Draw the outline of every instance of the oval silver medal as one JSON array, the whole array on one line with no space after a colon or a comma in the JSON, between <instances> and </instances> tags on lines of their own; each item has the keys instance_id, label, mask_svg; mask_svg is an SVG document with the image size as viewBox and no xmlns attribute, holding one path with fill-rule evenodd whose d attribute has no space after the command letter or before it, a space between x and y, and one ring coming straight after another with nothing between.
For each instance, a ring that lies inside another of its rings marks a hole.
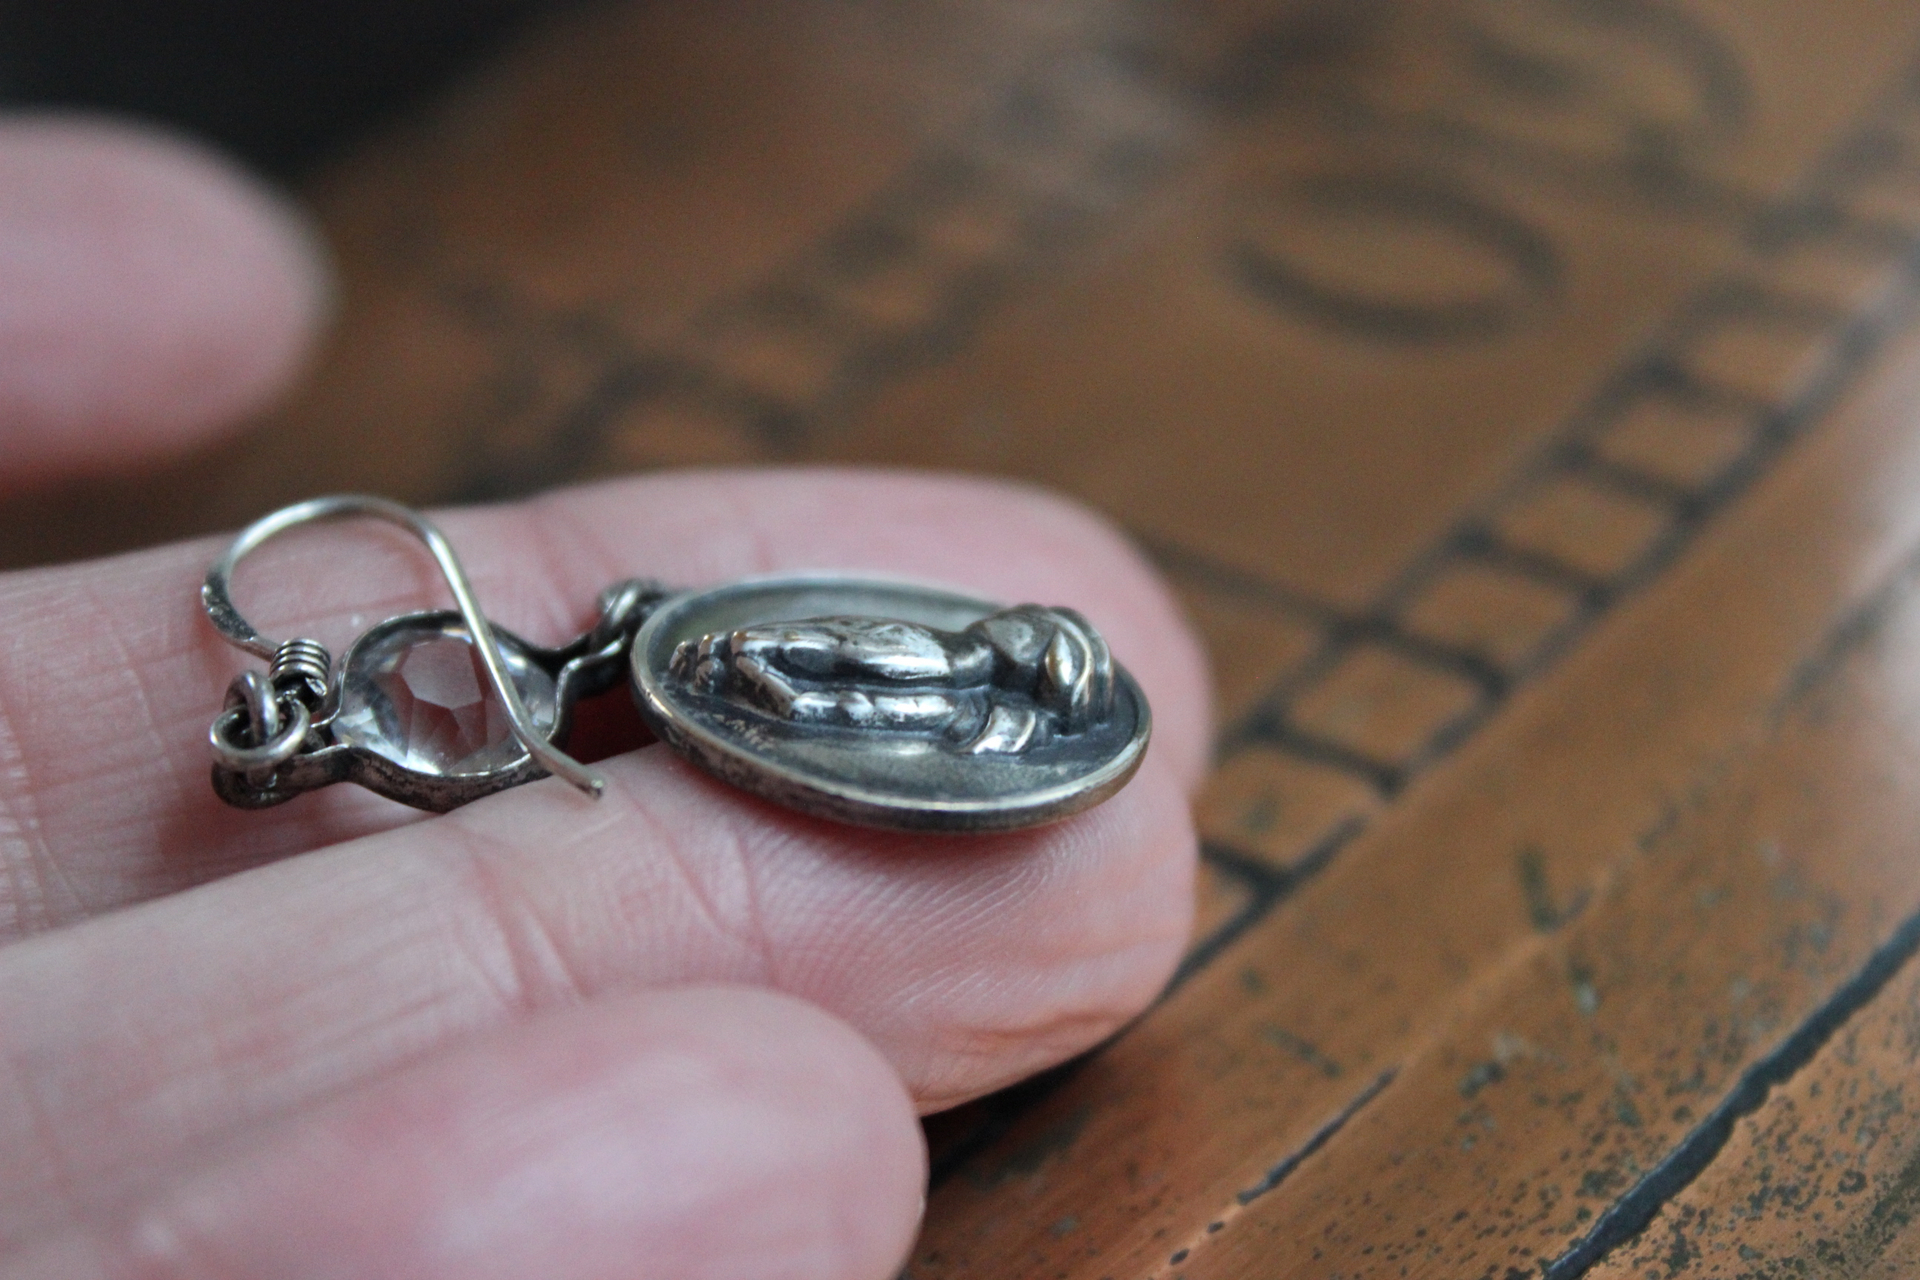
<instances>
[{"instance_id":1,"label":"oval silver medal","mask_svg":"<svg viewBox=\"0 0 1920 1280\"><path fill-rule=\"evenodd\" d=\"M682 595L661 603L641 629L632 649L631 679L641 715L661 738L706 771L780 804L834 820L899 829L947 831L1007 830L1055 821L1102 801L1127 783L1145 754L1151 716L1144 694L1091 626L1072 610L1029 605L1005 608L957 591L889 579L821 575L755 578Z\"/></svg>"}]
</instances>

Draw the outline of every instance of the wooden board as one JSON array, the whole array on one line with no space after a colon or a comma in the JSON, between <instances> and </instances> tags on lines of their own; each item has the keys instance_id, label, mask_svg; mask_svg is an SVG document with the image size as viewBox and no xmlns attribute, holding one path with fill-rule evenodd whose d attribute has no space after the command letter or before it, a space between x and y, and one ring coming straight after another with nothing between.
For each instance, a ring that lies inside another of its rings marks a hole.
<instances>
[{"instance_id":1,"label":"wooden board","mask_svg":"<svg viewBox=\"0 0 1920 1280\"><path fill-rule=\"evenodd\" d=\"M288 409L168 475L19 499L0 512L0 547L22 562L236 523L280 500L351 486L428 502L490 497L625 469L734 461L851 460L967 468L1031 478L1082 495L1132 529L1183 591L1219 668L1220 764L1198 807L1208 849L1206 902L1189 965L1162 1003L1097 1055L932 1123L937 1183L910 1276L1098 1280L1294 1277L1897 1277L1920 1271L1920 834L1920 331L1920 12L1896 3L1765 0L1058 0L615 5L567 19L311 187L343 269L342 325Z\"/></svg>"}]
</instances>

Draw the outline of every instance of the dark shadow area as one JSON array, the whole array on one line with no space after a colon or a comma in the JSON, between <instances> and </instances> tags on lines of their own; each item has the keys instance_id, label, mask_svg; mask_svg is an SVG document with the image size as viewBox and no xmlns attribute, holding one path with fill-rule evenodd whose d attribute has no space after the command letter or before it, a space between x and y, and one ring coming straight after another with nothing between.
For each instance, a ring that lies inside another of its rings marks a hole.
<instances>
[{"instance_id":1,"label":"dark shadow area","mask_svg":"<svg viewBox=\"0 0 1920 1280\"><path fill-rule=\"evenodd\" d=\"M289 178L348 147L365 132L422 99L544 14L579 7L583 0L317 0L247 3L243 0L14 0L0 5L0 105L98 109L156 120L206 138L275 176Z\"/></svg>"}]
</instances>

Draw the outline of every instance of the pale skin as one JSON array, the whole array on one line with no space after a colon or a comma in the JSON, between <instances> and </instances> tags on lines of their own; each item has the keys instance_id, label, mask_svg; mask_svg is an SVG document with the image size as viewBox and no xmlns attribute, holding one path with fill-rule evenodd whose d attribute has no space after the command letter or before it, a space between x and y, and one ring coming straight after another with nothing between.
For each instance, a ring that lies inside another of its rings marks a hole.
<instances>
[{"instance_id":1,"label":"pale skin","mask_svg":"<svg viewBox=\"0 0 1920 1280\"><path fill-rule=\"evenodd\" d=\"M691 584L786 568L841 568L927 578L998 599L1070 602L1095 623L1153 701L1157 737L1137 780L1103 807L1041 831L957 840L883 834L799 818L725 789L656 745L605 760L611 793L596 805L551 779L430 819L342 787L262 814L222 809L207 786L206 722L241 661L200 618L194 591L216 541L0 577L0 1246L0 1280L357 1277L739 1280L885 1280L896 1273L919 1222L925 1155L915 1117L1012 1082L1097 1042L1152 1000L1189 930L1194 841L1185 799L1205 760L1207 690L1200 654L1164 590L1130 547L1085 511L1033 491L979 481L851 471L766 471L639 478L442 516L492 617L535 642L557 641L586 625L599 587L635 572ZM325 273L286 211L216 159L139 134L68 120L0 124L0 479L16 488L82 469L157 457L234 425L291 378L322 320ZM237 590L263 628L343 644L363 621L443 602L424 557L383 531L340 525L289 538L243 572Z\"/></svg>"}]
</instances>

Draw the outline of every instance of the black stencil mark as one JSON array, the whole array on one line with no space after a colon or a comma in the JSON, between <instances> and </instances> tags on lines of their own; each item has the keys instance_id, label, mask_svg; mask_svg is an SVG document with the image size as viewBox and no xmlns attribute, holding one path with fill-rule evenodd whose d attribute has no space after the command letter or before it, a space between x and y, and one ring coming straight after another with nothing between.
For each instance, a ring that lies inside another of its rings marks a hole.
<instances>
[{"instance_id":1,"label":"black stencil mark","mask_svg":"<svg viewBox=\"0 0 1920 1280\"><path fill-rule=\"evenodd\" d=\"M1543 1280L1579 1280L1615 1248L1636 1238L1669 1202L1697 1179L1726 1145L1737 1121L1761 1108L1774 1088L1786 1083L1819 1052L1851 1017L1871 1001L1920 948L1920 912L1907 918L1852 977L1839 987L1772 1051L1748 1066L1731 1090L1683 1140L1601 1213L1587 1233L1541 1269Z\"/></svg>"},{"instance_id":2,"label":"black stencil mark","mask_svg":"<svg viewBox=\"0 0 1920 1280\"><path fill-rule=\"evenodd\" d=\"M1278 1188L1312 1156L1322 1149L1363 1110L1383 1093L1395 1080L1398 1070L1397 1066L1384 1071L1311 1135L1307 1141L1276 1164L1259 1182L1237 1193L1236 1201L1244 1206Z\"/></svg>"},{"instance_id":3,"label":"black stencil mark","mask_svg":"<svg viewBox=\"0 0 1920 1280\"><path fill-rule=\"evenodd\" d=\"M1545 234L1450 179L1405 173L1309 176L1250 200L1227 251L1229 273L1244 289L1277 309L1350 335L1377 341L1431 343L1491 338L1508 332L1561 291L1564 269L1559 251ZM1264 234L1258 224L1264 215L1277 215L1292 227L1378 225L1389 239L1418 228L1442 231L1467 255L1499 263L1502 278L1492 286L1450 297L1393 296L1339 280L1292 256L1285 236Z\"/></svg>"},{"instance_id":4,"label":"black stencil mark","mask_svg":"<svg viewBox=\"0 0 1920 1280\"><path fill-rule=\"evenodd\" d=\"M1161 567L1202 589L1271 595L1273 602L1320 630L1320 644L1240 722L1222 729L1221 751L1250 741L1357 776L1389 799L1492 717L1516 688L1546 670L1621 600L1646 588L1690 545L1701 529L1766 474L1789 445L1822 419L1895 332L1910 324L1920 280L1920 241L1909 231L1896 252L1883 252L1886 270L1896 285L1876 306L1852 313L1771 289L1748 273L1711 280L1683 302L1661 334L1603 378L1590 398L1512 477L1492 506L1566 476L1603 485L1665 512L1662 531L1617 573L1599 576L1503 538L1485 515L1468 514L1422 550L1370 608L1357 613L1337 609L1284 587L1221 569L1191 552L1163 544L1153 548ZM1470 680L1480 692L1476 701L1408 761L1378 761L1296 728L1290 709L1361 643L1382 644L1414 662ZM1508 666L1428 640L1403 621L1406 612L1437 579L1463 561L1549 586L1575 600L1574 614L1520 664ZM1650 396L1682 413L1747 416L1753 426L1744 448L1699 489L1681 487L1598 457L1589 443L1596 434ZM1825 346L1824 361L1784 403L1772 403L1704 383L1688 372L1682 354L1712 326L1736 322L1783 325L1798 333L1810 347ZM1788 194L1786 205L1839 201L1852 168L1832 161L1866 136L1887 130L1890 112L1920 110L1919 92L1914 101L1892 94L1813 165L1805 188ZM1825 234L1852 243L1856 228L1832 223Z\"/></svg>"}]
</instances>

